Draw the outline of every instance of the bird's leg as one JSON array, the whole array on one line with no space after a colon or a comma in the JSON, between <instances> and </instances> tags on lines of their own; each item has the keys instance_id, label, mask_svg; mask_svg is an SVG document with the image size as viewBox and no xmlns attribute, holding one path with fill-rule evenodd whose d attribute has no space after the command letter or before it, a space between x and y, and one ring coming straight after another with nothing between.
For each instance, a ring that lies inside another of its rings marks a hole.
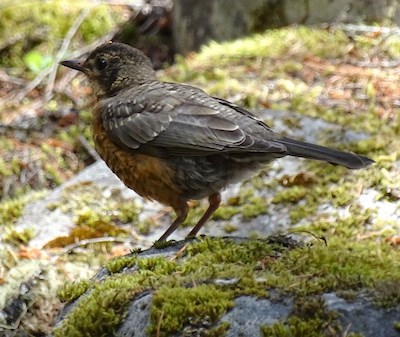
<instances>
[{"instance_id":1,"label":"bird's leg","mask_svg":"<svg viewBox=\"0 0 400 337\"><path fill-rule=\"evenodd\" d=\"M184 222L188 214L189 210L189 208L186 202L181 203L178 207L174 207L175 212L177 216L177 217L173 223L159 239L158 241L166 241L167 238Z\"/></svg>"},{"instance_id":2,"label":"bird's leg","mask_svg":"<svg viewBox=\"0 0 400 337\"><path fill-rule=\"evenodd\" d=\"M215 193L209 196L209 206L208 208L196 225L187 236L186 238L188 238L195 237L198 232L212 215L218 208L221 202L221 194L219 193Z\"/></svg>"}]
</instances>

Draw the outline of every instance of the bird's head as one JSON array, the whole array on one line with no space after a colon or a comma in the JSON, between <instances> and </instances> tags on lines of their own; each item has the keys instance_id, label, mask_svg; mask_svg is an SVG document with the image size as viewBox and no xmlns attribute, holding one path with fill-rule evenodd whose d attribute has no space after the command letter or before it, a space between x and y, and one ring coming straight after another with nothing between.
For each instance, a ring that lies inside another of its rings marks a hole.
<instances>
[{"instance_id":1,"label":"bird's head","mask_svg":"<svg viewBox=\"0 0 400 337\"><path fill-rule=\"evenodd\" d=\"M125 44L119 43L112 43L111 42L102 45L92 51L86 60L66 60L59 63L65 66L83 72L88 78L94 91L98 98L115 96L118 92L124 89L140 85L156 78L150 59L137 49Z\"/></svg>"}]
</instances>

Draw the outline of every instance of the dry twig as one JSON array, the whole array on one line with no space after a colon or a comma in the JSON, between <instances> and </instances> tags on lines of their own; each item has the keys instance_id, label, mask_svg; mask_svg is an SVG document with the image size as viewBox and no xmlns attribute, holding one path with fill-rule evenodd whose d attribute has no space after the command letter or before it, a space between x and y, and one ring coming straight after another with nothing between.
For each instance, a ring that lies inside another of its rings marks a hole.
<instances>
[{"instance_id":1,"label":"dry twig","mask_svg":"<svg viewBox=\"0 0 400 337\"><path fill-rule=\"evenodd\" d=\"M30 92L43 82L44 79L48 77L47 85L45 90L44 99L44 103L48 101L51 98L59 62L60 62L64 55L73 37L76 33L82 23L93 7L94 6L88 6L83 9L70 28L59 50L51 67L45 69L40 73L21 91L12 98L12 100L19 101L23 99Z\"/></svg>"},{"instance_id":2,"label":"dry twig","mask_svg":"<svg viewBox=\"0 0 400 337\"><path fill-rule=\"evenodd\" d=\"M50 99L52 95L57 71L59 63L64 56L65 52L66 52L73 37L74 36L84 20L90 12L94 6L88 6L83 9L70 28L56 56L53 64L50 70L48 82L45 90L44 99L46 101Z\"/></svg>"}]
</instances>

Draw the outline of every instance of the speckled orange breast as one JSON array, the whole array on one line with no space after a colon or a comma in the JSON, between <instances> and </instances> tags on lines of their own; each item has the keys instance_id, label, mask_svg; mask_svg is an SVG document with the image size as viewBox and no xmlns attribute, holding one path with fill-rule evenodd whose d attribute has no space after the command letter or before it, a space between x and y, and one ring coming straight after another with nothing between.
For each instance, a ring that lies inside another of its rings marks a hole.
<instances>
[{"instance_id":1,"label":"speckled orange breast","mask_svg":"<svg viewBox=\"0 0 400 337\"><path fill-rule=\"evenodd\" d=\"M152 200L156 200L162 203L173 207L182 201L180 195L180 191L173 181L174 173L173 169L162 159L144 154L129 152L118 147L108 136L102 124L100 115L94 111L92 125L95 148L101 157L115 174L122 180L124 184L142 196Z\"/></svg>"}]
</instances>

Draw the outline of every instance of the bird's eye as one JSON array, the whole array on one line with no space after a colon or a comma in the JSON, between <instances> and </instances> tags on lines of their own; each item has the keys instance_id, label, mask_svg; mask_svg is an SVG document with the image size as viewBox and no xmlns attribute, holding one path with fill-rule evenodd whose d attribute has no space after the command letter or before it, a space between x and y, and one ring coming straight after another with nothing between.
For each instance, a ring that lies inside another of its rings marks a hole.
<instances>
[{"instance_id":1,"label":"bird's eye","mask_svg":"<svg viewBox=\"0 0 400 337\"><path fill-rule=\"evenodd\" d=\"M103 70L105 69L107 65L107 61L105 59L101 58L100 58L96 60L96 64L95 65L98 70Z\"/></svg>"}]
</instances>

